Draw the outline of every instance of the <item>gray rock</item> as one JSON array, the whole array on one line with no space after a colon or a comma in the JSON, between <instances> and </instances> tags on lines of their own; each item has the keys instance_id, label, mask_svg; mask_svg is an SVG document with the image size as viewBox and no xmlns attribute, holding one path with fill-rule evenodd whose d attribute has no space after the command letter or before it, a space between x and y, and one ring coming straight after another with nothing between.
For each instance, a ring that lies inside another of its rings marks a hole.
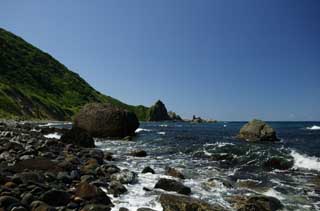
<instances>
[{"instance_id":1,"label":"gray rock","mask_svg":"<svg viewBox=\"0 0 320 211\"><path fill-rule=\"evenodd\" d=\"M111 176L111 180L115 180L118 181L123 184L132 184L136 183L138 179L137 180L137 175L136 173L131 171L127 169L125 169L123 170L118 173L112 174Z\"/></svg>"},{"instance_id":2,"label":"gray rock","mask_svg":"<svg viewBox=\"0 0 320 211\"><path fill-rule=\"evenodd\" d=\"M188 195L191 193L191 189L190 188L175 180L168 179L162 178L156 183L156 184L154 188L158 188L167 191L173 191L181 194Z\"/></svg>"},{"instance_id":3,"label":"gray rock","mask_svg":"<svg viewBox=\"0 0 320 211\"><path fill-rule=\"evenodd\" d=\"M141 173L144 173L142 174L148 173L155 174L155 171L150 167L148 166L144 168Z\"/></svg>"},{"instance_id":4,"label":"gray rock","mask_svg":"<svg viewBox=\"0 0 320 211\"><path fill-rule=\"evenodd\" d=\"M109 192L111 195L112 193L114 197L117 197L126 192L127 192L127 190L124 185L123 185L118 181L111 181L109 188Z\"/></svg>"},{"instance_id":5,"label":"gray rock","mask_svg":"<svg viewBox=\"0 0 320 211\"><path fill-rule=\"evenodd\" d=\"M246 124L242 127L238 136L238 138L247 140L248 141L254 141L252 142L261 141L270 141L272 142L277 141L279 140L276 135L276 133L274 129L264 122L260 120L255 119L250 122Z\"/></svg>"}]
</instances>

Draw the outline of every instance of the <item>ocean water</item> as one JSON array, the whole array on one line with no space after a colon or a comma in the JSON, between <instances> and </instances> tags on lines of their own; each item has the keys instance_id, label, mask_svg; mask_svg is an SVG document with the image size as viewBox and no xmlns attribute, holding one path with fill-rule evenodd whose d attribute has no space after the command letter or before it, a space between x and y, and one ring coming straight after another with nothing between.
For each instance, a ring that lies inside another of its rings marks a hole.
<instances>
[{"instance_id":1,"label":"ocean water","mask_svg":"<svg viewBox=\"0 0 320 211\"><path fill-rule=\"evenodd\" d=\"M278 198L284 205L286 210L320 210L320 187L315 184L315 178L320 176L320 122L268 122L272 127L276 129L278 137L282 140L278 143L249 143L239 140L235 137L245 122L223 122L212 124L197 124L173 122L163 122L159 123L141 123L134 141L96 140L97 148L114 153L115 160L114 164L124 169L129 169L138 173L139 179L138 184L127 186L128 193L118 198L112 198L115 206L112 210L117 211L121 206L134 210L140 207L147 207L157 210L163 210L157 199L162 191L143 191L144 187L152 189L158 180L158 179L164 177L165 167L174 167L181 171L186 177L183 183L192 189L192 196L206 201L210 203L219 203L230 210L234 210L230 203L231 199L238 196L261 194ZM264 163L272 157L280 157L293 160L294 166L288 170L271 170L266 168ZM135 149L142 149L148 152L148 156L143 158L132 157L125 154ZM142 168L149 166L155 170L157 174L141 174Z\"/></svg>"}]
</instances>

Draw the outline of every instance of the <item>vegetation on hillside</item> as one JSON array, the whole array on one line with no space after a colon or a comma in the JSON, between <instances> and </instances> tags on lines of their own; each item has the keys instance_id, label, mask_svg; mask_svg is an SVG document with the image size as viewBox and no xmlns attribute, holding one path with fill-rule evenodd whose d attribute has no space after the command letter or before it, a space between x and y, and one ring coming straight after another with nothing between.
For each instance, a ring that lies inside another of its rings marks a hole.
<instances>
[{"instance_id":1,"label":"vegetation on hillside","mask_svg":"<svg viewBox=\"0 0 320 211\"><path fill-rule=\"evenodd\" d=\"M85 104L91 102L108 102L131 111L135 112L140 120L146 120L148 115L148 108L143 106L131 106L109 96L104 95L98 92L77 74L69 70L47 53L43 52L12 33L0 28L0 118L38 119L65 120L70 120L75 113Z\"/></svg>"}]
</instances>

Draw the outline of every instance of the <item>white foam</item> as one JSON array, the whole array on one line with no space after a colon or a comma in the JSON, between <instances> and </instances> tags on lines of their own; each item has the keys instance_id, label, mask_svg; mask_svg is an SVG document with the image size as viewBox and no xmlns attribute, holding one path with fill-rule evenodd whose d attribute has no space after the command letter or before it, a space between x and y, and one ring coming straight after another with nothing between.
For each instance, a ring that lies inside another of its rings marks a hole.
<instances>
[{"instance_id":1,"label":"white foam","mask_svg":"<svg viewBox=\"0 0 320 211\"><path fill-rule=\"evenodd\" d=\"M72 125L72 123L70 122L52 122L50 123L39 125L39 127L50 127L54 126L67 125Z\"/></svg>"},{"instance_id":2,"label":"white foam","mask_svg":"<svg viewBox=\"0 0 320 211\"><path fill-rule=\"evenodd\" d=\"M320 130L320 126L314 125L311 127L307 127L308 130Z\"/></svg>"},{"instance_id":3,"label":"white foam","mask_svg":"<svg viewBox=\"0 0 320 211\"><path fill-rule=\"evenodd\" d=\"M129 191L125 194L120 196L121 197L116 198L111 195L108 196L112 198L112 200L115 205L112 209L112 211L118 211L120 207L124 207L130 210L134 211L138 209L139 208L150 208L157 211L162 211L163 209L161 205L158 200L158 195L153 192L148 192L142 189L144 187L151 189L153 189L154 185L157 182L161 175L157 174L139 174L139 183L134 185L126 185L127 190Z\"/></svg>"},{"instance_id":4,"label":"white foam","mask_svg":"<svg viewBox=\"0 0 320 211\"><path fill-rule=\"evenodd\" d=\"M158 126L162 127L168 127L168 125L164 124Z\"/></svg>"},{"instance_id":5,"label":"white foam","mask_svg":"<svg viewBox=\"0 0 320 211\"><path fill-rule=\"evenodd\" d=\"M55 133L51 133L43 136L46 138L55 139L60 139L61 137L61 135L56 132Z\"/></svg>"},{"instance_id":6,"label":"white foam","mask_svg":"<svg viewBox=\"0 0 320 211\"><path fill-rule=\"evenodd\" d=\"M157 132L157 134L161 135L165 135L167 133L163 132Z\"/></svg>"},{"instance_id":7,"label":"white foam","mask_svg":"<svg viewBox=\"0 0 320 211\"><path fill-rule=\"evenodd\" d=\"M270 189L262 194L264 194L264 195L276 198L280 200L284 200L284 198L281 193L271 188L272 189Z\"/></svg>"},{"instance_id":8,"label":"white foam","mask_svg":"<svg viewBox=\"0 0 320 211\"><path fill-rule=\"evenodd\" d=\"M225 125L224 123L223 127L227 127L226 123Z\"/></svg>"},{"instance_id":9,"label":"white foam","mask_svg":"<svg viewBox=\"0 0 320 211\"><path fill-rule=\"evenodd\" d=\"M138 130L137 128L135 132L138 133L142 132L143 131L148 132L152 131L150 129L140 128L138 128Z\"/></svg>"},{"instance_id":10,"label":"white foam","mask_svg":"<svg viewBox=\"0 0 320 211\"><path fill-rule=\"evenodd\" d=\"M315 170L320 171L320 158L316 157L313 157L305 155L299 153L294 150L291 151L291 156L294 157L294 168L298 168L311 170Z\"/></svg>"}]
</instances>

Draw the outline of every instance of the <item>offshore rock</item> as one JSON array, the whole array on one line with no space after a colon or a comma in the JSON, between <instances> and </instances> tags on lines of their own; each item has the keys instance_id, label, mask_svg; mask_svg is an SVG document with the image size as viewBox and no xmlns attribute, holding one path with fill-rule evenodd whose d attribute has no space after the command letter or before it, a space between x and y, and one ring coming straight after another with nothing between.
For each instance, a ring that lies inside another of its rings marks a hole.
<instances>
[{"instance_id":1,"label":"offshore rock","mask_svg":"<svg viewBox=\"0 0 320 211\"><path fill-rule=\"evenodd\" d=\"M279 140L276 135L276 133L274 129L264 122L260 120L255 119L246 124L242 127L238 136L238 138L243 139L245 139L247 141L253 142L262 141L260 142L267 141L272 142L276 141L280 141Z\"/></svg>"}]
</instances>

